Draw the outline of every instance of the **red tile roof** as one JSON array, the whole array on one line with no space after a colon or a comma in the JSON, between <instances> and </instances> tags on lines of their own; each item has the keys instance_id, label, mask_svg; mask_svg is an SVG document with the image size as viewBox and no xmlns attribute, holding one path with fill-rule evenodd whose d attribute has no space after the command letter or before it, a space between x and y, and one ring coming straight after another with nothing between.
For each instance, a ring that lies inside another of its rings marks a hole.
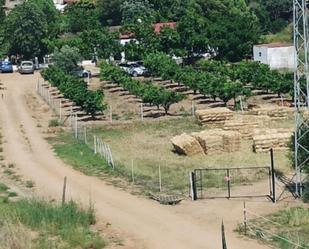
<instances>
[{"instance_id":1,"label":"red tile roof","mask_svg":"<svg viewBox=\"0 0 309 249\"><path fill-rule=\"evenodd\" d=\"M173 29L176 28L177 23L175 22L167 22L165 23L159 23L153 24L154 29L155 33L159 33L158 34L160 33L162 28L164 27L168 27Z\"/></svg>"}]
</instances>

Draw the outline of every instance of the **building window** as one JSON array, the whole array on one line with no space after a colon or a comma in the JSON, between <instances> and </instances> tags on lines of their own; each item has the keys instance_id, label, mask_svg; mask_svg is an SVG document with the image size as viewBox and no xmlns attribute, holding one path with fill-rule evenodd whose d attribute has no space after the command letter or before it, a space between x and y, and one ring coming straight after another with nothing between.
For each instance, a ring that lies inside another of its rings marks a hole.
<instances>
[{"instance_id":1,"label":"building window","mask_svg":"<svg viewBox=\"0 0 309 249\"><path fill-rule=\"evenodd\" d=\"M259 57L263 56L262 55L261 51L260 53L259 51Z\"/></svg>"}]
</instances>

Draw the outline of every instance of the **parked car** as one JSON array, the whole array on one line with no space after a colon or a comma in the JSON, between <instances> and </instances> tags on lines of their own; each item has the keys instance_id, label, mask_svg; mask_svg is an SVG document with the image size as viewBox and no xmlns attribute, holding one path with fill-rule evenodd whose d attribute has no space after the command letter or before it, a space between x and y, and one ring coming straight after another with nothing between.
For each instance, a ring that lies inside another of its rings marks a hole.
<instances>
[{"instance_id":1,"label":"parked car","mask_svg":"<svg viewBox=\"0 0 309 249\"><path fill-rule=\"evenodd\" d=\"M20 66L18 68L19 73L22 74L33 74L34 72L34 65L32 61L22 61L20 64Z\"/></svg>"},{"instance_id":2,"label":"parked car","mask_svg":"<svg viewBox=\"0 0 309 249\"><path fill-rule=\"evenodd\" d=\"M118 66L130 75L134 77L141 76L146 76L148 72L146 68L143 66L141 62L129 62L125 63L122 63L118 64Z\"/></svg>"},{"instance_id":3,"label":"parked car","mask_svg":"<svg viewBox=\"0 0 309 249\"><path fill-rule=\"evenodd\" d=\"M89 78L87 77L91 78L92 74L91 76L91 72L92 71L88 70L85 69L81 67L79 68L78 68L72 71L72 73L73 75L78 77L81 78Z\"/></svg>"},{"instance_id":4,"label":"parked car","mask_svg":"<svg viewBox=\"0 0 309 249\"><path fill-rule=\"evenodd\" d=\"M13 66L11 62L9 61L2 61L0 65L0 69L1 73L13 73Z\"/></svg>"}]
</instances>

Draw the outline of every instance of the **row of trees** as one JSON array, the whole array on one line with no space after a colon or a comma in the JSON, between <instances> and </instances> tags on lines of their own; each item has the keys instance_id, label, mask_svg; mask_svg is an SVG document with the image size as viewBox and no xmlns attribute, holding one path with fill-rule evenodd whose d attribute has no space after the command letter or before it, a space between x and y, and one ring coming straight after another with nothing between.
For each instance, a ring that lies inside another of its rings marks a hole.
<instances>
[{"instance_id":1,"label":"row of trees","mask_svg":"<svg viewBox=\"0 0 309 249\"><path fill-rule=\"evenodd\" d=\"M231 63L227 63L216 61L208 60L203 60L196 64L199 70L204 71L216 73L221 75L225 75L234 81L240 81L244 85L249 85L255 89L260 89L278 94L279 97L282 94L289 94L293 97L293 73L289 72L281 72L274 70L270 70L269 66L258 62L253 62L251 61L247 62Z\"/></svg>"},{"instance_id":2,"label":"row of trees","mask_svg":"<svg viewBox=\"0 0 309 249\"><path fill-rule=\"evenodd\" d=\"M143 82L133 79L129 76L121 69L117 67L107 63L101 63L101 79L111 81L121 86L128 91L136 96L140 97L144 103L149 103L149 104L157 106L158 110L161 105L164 109L166 114L167 114L169 110L171 105L180 101L185 97L181 94L166 90L160 87L149 82Z\"/></svg>"},{"instance_id":3,"label":"row of trees","mask_svg":"<svg viewBox=\"0 0 309 249\"><path fill-rule=\"evenodd\" d=\"M153 53L146 56L144 61L145 65L150 71L153 76L159 76L166 80L169 79L182 84L192 89L195 93L198 91L205 96L211 96L215 100L219 98L226 104L230 99L234 99L234 103L236 103L236 98L241 95L248 96L250 95L250 90L242 85L240 81L236 80L232 80L226 75L222 75L216 72L202 72L198 71L193 68L188 66L184 68L176 64L173 60L163 53Z\"/></svg>"},{"instance_id":4,"label":"row of trees","mask_svg":"<svg viewBox=\"0 0 309 249\"><path fill-rule=\"evenodd\" d=\"M45 69L41 72L42 77L47 81L53 86L57 87L64 96L64 97L69 99L73 101L77 105L81 107L86 113L90 115L94 118L97 113L105 110L106 106L103 102L104 95L102 91L91 91L87 89L87 86L84 81L67 73L61 68L57 66L50 66L49 68Z\"/></svg>"},{"instance_id":5,"label":"row of trees","mask_svg":"<svg viewBox=\"0 0 309 249\"><path fill-rule=\"evenodd\" d=\"M176 64L176 62L164 53L151 53L146 56L144 62L146 67L149 69L153 76L159 76L165 79L170 79L183 84L191 89L195 92L199 91L202 94L206 96L210 96L215 100L218 96L225 104L232 98L236 104L236 98L242 95L247 96L251 95L251 89L262 89L266 91L270 91L276 93L280 96L281 94L290 93L293 91L292 77L293 77L291 73L278 73L280 72L270 70L268 66L257 62L242 62L233 64L210 60L209 62L204 60L198 63L198 68L194 68L189 66L183 67Z\"/></svg>"}]
</instances>

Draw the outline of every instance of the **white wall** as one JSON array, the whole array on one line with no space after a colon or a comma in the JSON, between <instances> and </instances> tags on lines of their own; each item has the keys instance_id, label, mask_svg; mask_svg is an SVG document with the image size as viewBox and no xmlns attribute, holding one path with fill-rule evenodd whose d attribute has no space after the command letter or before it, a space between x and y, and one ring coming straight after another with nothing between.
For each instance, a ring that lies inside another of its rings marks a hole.
<instances>
[{"instance_id":1,"label":"white wall","mask_svg":"<svg viewBox=\"0 0 309 249\"><path fill-rule=\"evenodd\" d=\"M268 64L271 69L294 69L295 67L295 50L294 46L271 47L266 46L254 46L253 49L254 61L258 61L264 64Z\"/></svg>"},{"instance_id":2,"label":"white wall","mask_svg":"<svg viewBox=\"0 0 309 249\"><path fill-rule=\"evenodd\" d=\"M271 69L284 69L282 68L290 69L294 69L295 67L295 50L294 46L289 46L291 47L282 47L272 48L268 48L268 57L267 55L268 61L268 65L269 65Z\"/></svg>"},{"instance_id":3,"label":"white wall","mask_svg":"<svg viewBox=\"0 0 309 249\"><path fill-rule=\"evenodd\" d=\"M254 61L258 61L264 64L268 64L267 55L268 57L267 51L267 47L254 46L253 49Z\"/></svg>"}]
</instances>

